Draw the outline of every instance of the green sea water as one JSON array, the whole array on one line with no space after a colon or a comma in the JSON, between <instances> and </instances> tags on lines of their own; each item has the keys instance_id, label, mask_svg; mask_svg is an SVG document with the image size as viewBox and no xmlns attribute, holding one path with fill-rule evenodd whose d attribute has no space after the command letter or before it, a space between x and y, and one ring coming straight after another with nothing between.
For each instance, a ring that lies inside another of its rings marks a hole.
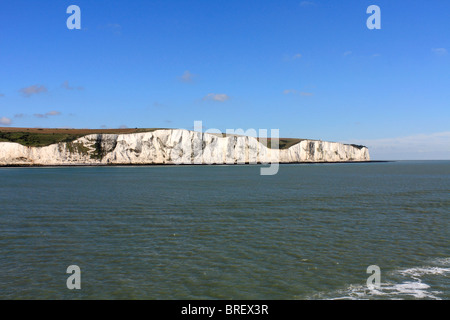
<instances>
[{"instance_id":1,"label":"green sea water","mask_svg":"<svg viewBox=\"0 0 450 320\"><path fill-rule=\"evenodd\" d=\"M259 176L260 166L177 166L29 168L0 168L0 299L341 299L450 299L450 161L401 161L381 163L281 165L276 176ZM81 268L81 290L68 290L66 268L75 264ZM378 265L381 271L381 287L370 290L366 285L369 265Z\"/></svg>"}]
</instances>

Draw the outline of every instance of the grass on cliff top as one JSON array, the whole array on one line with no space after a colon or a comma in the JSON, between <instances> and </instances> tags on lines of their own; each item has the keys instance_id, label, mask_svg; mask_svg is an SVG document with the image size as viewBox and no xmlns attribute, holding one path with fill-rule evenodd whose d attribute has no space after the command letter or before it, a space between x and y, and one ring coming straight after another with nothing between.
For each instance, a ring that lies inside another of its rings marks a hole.
<instances>
[{"instance_id":1,"label":"grass on cliff top","mask_svg":"<svg viewBox=\"0 0 450 320\"><path fill-rule=\"evenodd\" d=\"M25 146L34 147L43 147L62 142L65 143L72 142L84 136L92 134L127 134L149 132L165 128L137 128L115 129L60 129L38 128L0 128L0 142L14 142ZM286 138L279 138L279 149L288 149L306 139ZM267 147L272 149L272 138L267 138ZM365 148L364 146L356 145L351 145L359 149ZM258 138L258 142L263 139ZM226 134L222 134L222 136L226 136Z\"/></svg>"},{"instance_id":2,"label":"grass on cliff top","mask_svg":"<svg viewBox=\"0 0 450 320\"><path fill-rule=\"evenodd\" d=\"M25 146L34 147L43 147L62 142L65 143L72 142L84 136L92 134L126 134L148 132L158 130L158 128L138 129L139 128L129 129L60 129L38 128L0 128L0 142L13 142L21 144ZM280 149L286 149L302 141L302 139L281 138L279 141L279 145ZM272 148L272 143L270 138L267 138L267 148ZM226 134L221 135L226 137Z\"/></svg>"},{"instance_id":3,"label":"grass on cliff top","mask_svg":"<svg viewBox=\"0 0 450 320\"><path fill-rule=\"evenodd\" d=\"M297 144L306 139L286 138L279 138L279 149L284 150L282 149L287 149ZM272 146L272 138L267 138L265 139L258 137L257 140L262 143L268 148L275 148L275 146ZM240 135L228 135L225 133L220 134L214 133L210 133L212 134L220 137L233 136L242 136ZM267 141L262 141L265 140Z\"/></svg>"},{"instance_id":4,"label":"grass on cliff top","mask_svg":"<svg viewBox=\"0 0 450 320\"><path fill-rule=\"evenodd\" d=\"M55 129L33 128L0 128L0 142L14 142L25 146L34 147L43 147L62 142L72 142L84 136L92 134L124 134L148 132L157 130L157 128L145 129L69 129Z\"/></svg>"}]
</instances>

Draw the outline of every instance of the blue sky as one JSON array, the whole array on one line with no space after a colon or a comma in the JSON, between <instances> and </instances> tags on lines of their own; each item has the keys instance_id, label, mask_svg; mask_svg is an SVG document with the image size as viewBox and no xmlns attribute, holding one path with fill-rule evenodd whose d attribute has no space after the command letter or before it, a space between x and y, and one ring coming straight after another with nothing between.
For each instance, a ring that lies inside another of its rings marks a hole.
<instances>
[{"instance_id":1,"label":"blue sky","mask_svg":"<svg viewBox=\"0 0 450 320\"><path fill-rule=\"evenodd\" d=\"M423 1L350 0L272 1L261 0L187 1L42 0L38 1L21 0L9 1L1 0L0 9L0 126L27 127L70 127L77 128L160 127L192 129L195 120L201 120L206 128L229 129L280 129L280 136L307 138L365 144L370 146L373 159L450 159L450 2L437 0ZM68 30L66 8L73 3L81 8L81 30ZM381 30L369 30L366 25L368 6L373 4L381 7Z\"/></svg>"}]
</instances>

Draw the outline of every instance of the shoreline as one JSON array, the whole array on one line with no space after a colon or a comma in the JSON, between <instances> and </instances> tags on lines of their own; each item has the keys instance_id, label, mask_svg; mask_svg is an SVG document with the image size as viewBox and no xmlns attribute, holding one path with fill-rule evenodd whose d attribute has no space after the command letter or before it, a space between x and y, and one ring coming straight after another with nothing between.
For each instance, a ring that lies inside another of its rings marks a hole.
<instances>
[{"instance_id":1,"label":"shoreline","mask_svg":"<svg viewBox=\"0 0 450 320\"><path fill-rule=\"evenodd\" d=\"M74 168L79 167L125 167L140 166L138 167L163 166L169 167L178 166L250 166L271 165L275 164L284 165L296 165L300 164L304 165L309 164L338 164L361 163L379 163L398 162L395 160L372 160L368 161L327 161L305 162L291 162L269 163L256 163L252 164L248 163L218 164L156 164L152 163L142 164L141 163L133 164L78 164L56 165L22 164L0 165L0 168L57 168L70 167Z\"/></svg>"}]
</instances>

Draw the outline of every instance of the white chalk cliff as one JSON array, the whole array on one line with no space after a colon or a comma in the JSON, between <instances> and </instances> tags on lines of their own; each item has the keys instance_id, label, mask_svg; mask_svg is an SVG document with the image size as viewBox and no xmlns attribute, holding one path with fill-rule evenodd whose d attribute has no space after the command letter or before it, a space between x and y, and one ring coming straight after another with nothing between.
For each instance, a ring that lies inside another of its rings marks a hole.
<instances>
[{"instance_id":1,"label":"white chalk cliff","mask_svg":"<svg viewBox=\"0 0 450 320\"><path fill-rule=\"evenodd\" d=\"M221 137L216 135L179 129L163 129L151 132L128 134L96 134L88 135L69 143L59 143L44 147L27 147L17 143L7 142L0 142L0 165L44 165L48 166L59 165L114 165L137 164L222 164L323 162L370 161L369 150L365 147L322 141L304 140L286 149L281 150L268 148L261 143L256 138L244 136L233 136Z\"/></svg>"}]
</instances>

